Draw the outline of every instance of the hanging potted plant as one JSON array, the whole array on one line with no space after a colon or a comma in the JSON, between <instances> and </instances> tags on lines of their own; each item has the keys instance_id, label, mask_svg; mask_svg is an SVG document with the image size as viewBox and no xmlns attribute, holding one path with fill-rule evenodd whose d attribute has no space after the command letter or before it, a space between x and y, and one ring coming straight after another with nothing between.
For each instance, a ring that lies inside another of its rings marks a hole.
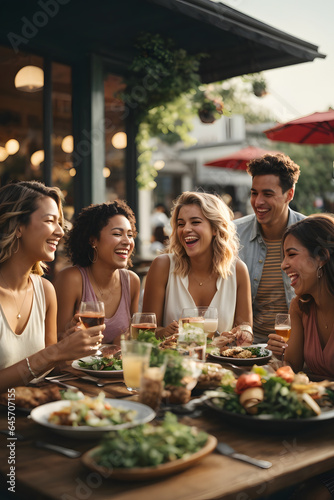
<instances>
[{"instance_id":1,"label":"hanging potted plant","mask_svg":"<svg viewBox=\"0 0 334 500\"><path fill-rule=\"evenodd\" d=\"M198 116L203 123L212 123L219 118L222 114L227 115L230 113L224 109L224 104L221 96L213 85L209 85L206 89L202 86L198 88L194 97L194 102L197 107Z\"/></svg>"},{"instance_id":2,"label":"hanging potted plant","mask_svg":"<svg viewBox=\"0 0 334 500\"><path fill-rule=\"evenodd\" d=\"M261 77L259 78L255 78L253 82L252 83L252 87L254 95L258 97L262 97L267 94L267 87L265 79Z\"/></svg>"}]
</instances>

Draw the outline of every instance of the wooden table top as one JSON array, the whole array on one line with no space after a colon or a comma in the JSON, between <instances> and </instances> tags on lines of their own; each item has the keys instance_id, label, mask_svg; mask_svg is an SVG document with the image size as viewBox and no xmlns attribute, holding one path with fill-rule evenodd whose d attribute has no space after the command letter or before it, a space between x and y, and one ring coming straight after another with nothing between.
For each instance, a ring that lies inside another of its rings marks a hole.
<instances>
[{"instance_id":1,"label":"wooden table top","mask_svg":"<svg viewBox=\"0 0 334 500\"><path fill-rule=\"evenodd\" d=\"M160 500L198 500L250 498L257 498L268 495L292 485L299 483L310 477L334 468L334 430L331 420L313 427L301 428L293 432L280 429L280 434L251 428L225 420L223 415L206 407L198 418L182 417L181 421L189 425L195 425L229 444L237 451L257 458L271 461L274 465L267 471L213 452L196 465L184 471L165 478L142 482L119 482L112 475L106 479L85 467L79 459L70 459L52 452L34 447L32 441L37 439L79 450L84 452L99 444L94 440L85 440L71 439L55 434L31 420L23 413L17 410L15 414L15 430L25 436L28 440L15 442L15 492L23 498L69 500L84 498L98 500L146 500L156 498ZM8 445L10 438L0 434L0 463L1 485L4 491L8 489L10 452ZM107 397L126 397L128 393L121 378L118 383L112 383L104 388ZM78 379L68 383L78 387L85 393L92 396L97 395L101 389L90 383ZM6 406L0 409L0 429L8 429L8 415ZM101 380L115 382L115 378Z\"/></svg>"}]
</instances>

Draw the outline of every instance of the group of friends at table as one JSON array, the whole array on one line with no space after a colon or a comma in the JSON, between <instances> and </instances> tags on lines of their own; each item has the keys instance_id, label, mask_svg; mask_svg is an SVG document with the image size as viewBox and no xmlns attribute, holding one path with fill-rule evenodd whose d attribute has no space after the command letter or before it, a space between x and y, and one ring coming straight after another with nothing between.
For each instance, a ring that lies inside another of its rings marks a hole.
<instances>
[{"instance_id":1,"label":"group of friends at table","mask_svg":"<svg viewBox=\"0 0 334 500\"><path fill-rule=\"evenodd\" d=\"M307 217L290 209L300 172L299 166L284 154L263 156L250 162L247 172L252 176L251 199L253 214L234 220L232 212L219 196L198 191L182 193L175 201L171 214L171 233L166 251L156 257L151 265L146 279L142 311L156 313L158 338L178 334L178 321L183 307L214 306L218 311L218 344L221 348L234 340L241 346L265 342L279 359L285 351L284 359L296 372L306 368L315 375L334 378L334 216L330 214L315 214ZM54 260L58 243L64 236L64 223L61 192L57 187L47 187L36 181L24 181L5 185L0 190L0 393L18 385L25 385L38 376L67 361L94 354L102 343L119 343L121 335L128 330L131 317L138 309L141 284L138 276L129 269L137 235L134 214L124 201L107 202L90 206L82 210L65 236L65 247L73 265L58 272L53 284L43 277L48 263ZM77 312L80 302L89 300L105 302L105 324L83 329ZM289 311L291 318L291 336L288 344L274 332L275 314ZM251 328L240 328L244 324Z\"/></svg>"}]
</instances>

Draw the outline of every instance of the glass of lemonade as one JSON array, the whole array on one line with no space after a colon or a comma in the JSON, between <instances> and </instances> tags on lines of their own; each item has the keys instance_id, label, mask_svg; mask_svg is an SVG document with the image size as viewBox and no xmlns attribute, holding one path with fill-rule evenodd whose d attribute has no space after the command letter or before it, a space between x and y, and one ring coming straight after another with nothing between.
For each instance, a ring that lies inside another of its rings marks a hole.
<instances>
[{"instance_id":1,"label":"glass of lemonade","mask_svg":"<svg viewBox=\"0 0 334 500\"><path fill-rule=\"evenodd\" d=\"M131 321L131 339L138 339L139 330L149 330L155 333L157 326L157 322L155 313L144 313L138 312L133 314Z\"/></svg>"},{"instance_id":2,"label":"glass of lemonade","mask_svg":"<svg viewBox=\"0 0 334 500\"><path fill-rule=\"evenodd\" d=\"M283 338L286 343L289 340L291 332L291 321L290 316L291 315L287 314L280 313L276 315L275 322L275 333Z\"/></svg>"},{"instance_id":3,"label":"glass of lemonade","mask_svg":"<svg viewBox=\"0 0 334 500\"><path fill-rule=\"evenodd\" d=\"M142 374L147 370L148 366L149 367L152 344L141 342L134 340L121 340L121 346L123 370L123 375L126 386L129 391L139 391Z\"/></svg>"}]
</instances>

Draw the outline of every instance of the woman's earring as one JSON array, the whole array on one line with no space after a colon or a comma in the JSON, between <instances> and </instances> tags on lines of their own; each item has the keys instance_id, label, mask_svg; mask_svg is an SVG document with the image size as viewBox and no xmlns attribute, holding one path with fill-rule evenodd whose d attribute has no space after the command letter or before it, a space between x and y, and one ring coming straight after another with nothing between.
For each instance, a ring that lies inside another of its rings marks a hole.
<instances>
[{"instance_id":1,"label":"woman's earring","mask_svg":"<svg viewBox=\"0 0 334 500\"><path fill-rule=\"evenodd\" d=\"M323 266L319 266L317 270L317 277L318 279L322 278L323 274Z\"/></svg>"},{"instance_id":2,"label":"woman's earring","mask_svg":"<svg viewBox=\"0 0 334 500\"><path fill-rule=\"evenodd\" d=\"M96 247L97 246L93 246L90 248L93 248L93 259L91 258L91 254L89 250L88 257L91 263L95 263L97 261L98 257L98 251Z\"/></svg>"},{"instance_id":3,"label":"woman's earring","mask_svg":"<svg viewBox=\"0 0 334 500\"><path fill-rule=\"evenodd\" d=\"M16 236L16 240L17 246L16 250L13 250L13 252L15 255L18 251L19 249L19 238L20 237Z\"/></svg>"}]
</instances>

